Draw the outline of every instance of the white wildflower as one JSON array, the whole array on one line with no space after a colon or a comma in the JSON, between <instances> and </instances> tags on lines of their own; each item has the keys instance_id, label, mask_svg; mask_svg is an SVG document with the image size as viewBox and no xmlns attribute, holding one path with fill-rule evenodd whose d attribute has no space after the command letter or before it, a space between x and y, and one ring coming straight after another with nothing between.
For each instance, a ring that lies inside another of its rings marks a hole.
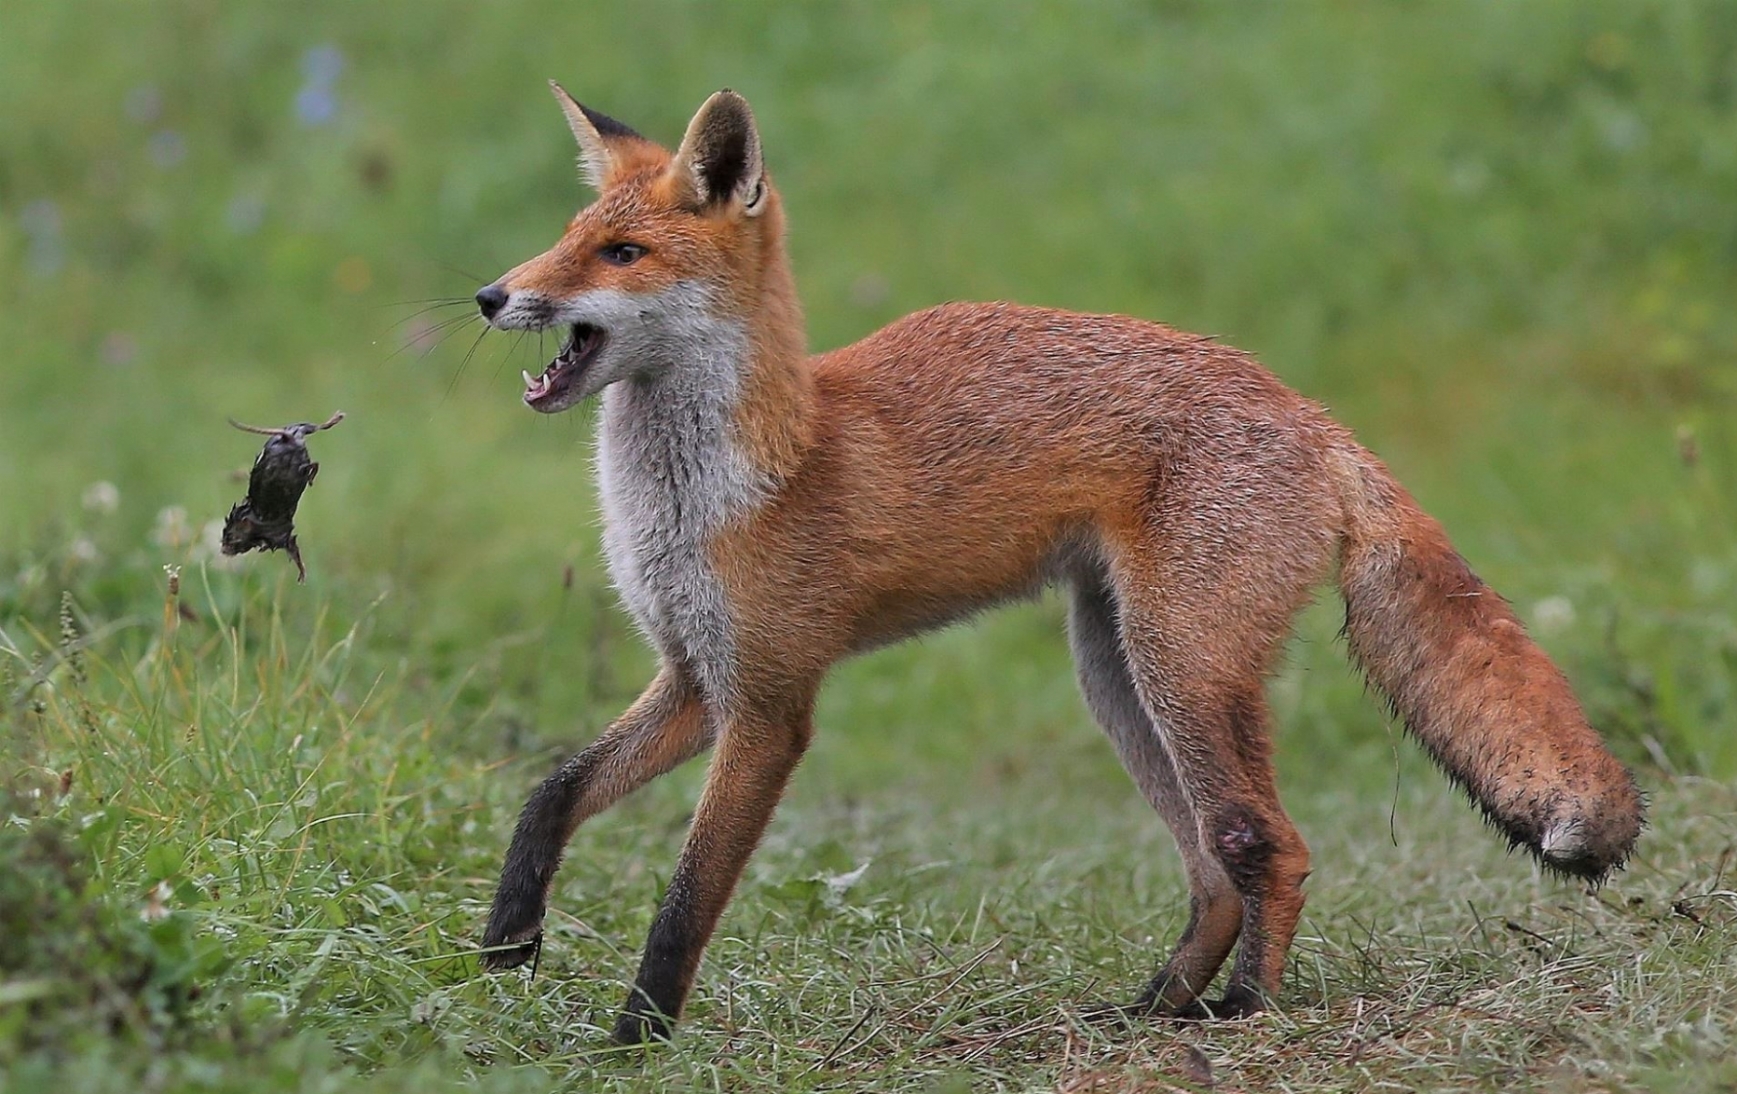
<instances>
[{"instance_id":1,"label":"white wildflower","mask_svg":"<svg viewBox=\"0 0 1737 1094\"><path fill-rule=\"evenodd\" d=\"M140 918L147 923L158 922L168 917L171 913L167 903L173 892L167 880L159 882L146 893L144 904L140 911Z\"/></svg>"},{"instance_id":2,"label":"white wildflower","mask_svg":"<svg viewBox=\"0 0 1737 1094\"><path fill-rule=\"evenodd\" d=\"M82 494L82 505L85 510L105 515L115 512L119 503L119 490L113 483L106 481L97 481L88 486Z\"/></svg>"},{"instance_id":3,"label":"white wildflower","mask_svg":"<svg viewBox=\"0 0 1737 1094\"><path fill-rule=\"evenodd\" d=\"M196 563L203 563L218 571L234 571L239 569L242 561L239 556L226 555L221 552L224 521L214 519L206 522L200 527L198 538L192 547L191 560Z\"/></svg>"},{"instance_id":4,"label":"white wildflower","mask_svg":"<svg viewBox=\"0 0 1737 1094\"><path fill-rule=\"evenodd\" d=\"M161 547L172 549L178 549L190 544L192 537L185 508L180 506L168 506L159 511L150 537L152 542Z\"/></svg>"},{"instance_id":5,"label":"white wildflower","mask_svg":"<svg viewBox=\"0 0 1737 1094\"><path fill-rule=\"evenodd\" d=\"M1574 624L1576 617L1576 612L1572 601L1567 596L1557 595L1542 599L1535 604L1531 613L1535 628L1542 634L1551 635L1563 632Z\"/></svg>"},{"instance_id":6,"label":"white wildflower","mask_svg":"<svg viewBox=\"0 0 1737 1094\"><path fill-rule=\"evenodd\" d=\"M190 557L194 563L207 562L220 555L222 525L220 521L212 520L204 523L201 527L198 535L193 543Z\"/></svg>"}]
</instances>

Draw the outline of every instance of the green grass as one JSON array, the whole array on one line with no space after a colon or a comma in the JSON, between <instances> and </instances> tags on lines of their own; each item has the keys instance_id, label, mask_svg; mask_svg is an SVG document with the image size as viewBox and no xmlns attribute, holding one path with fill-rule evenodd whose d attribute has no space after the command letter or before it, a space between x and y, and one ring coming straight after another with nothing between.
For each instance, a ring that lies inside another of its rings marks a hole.
<instances>
[{"instance_id":1,"label":"green grass","mask_svg":"<svg viewBox=\"0 0 1737 1094\"><path fill-rule=\"evenodd\" d=\"M815 5L713 13L669 3L581 8L393 3L288 8L15 2L0 42L0 301L0 754L10 759L0 848L0 1088L7 1091L568 1089L1148 1091L1198 1086L1202 1057L1221 1089L1715 1089L1737 1083L1732 859L1737 833L1737 163L1737 12L1719 3L1304 5ZM549 243L579 200L568 139L541 81L556 76L589 103L669 140L708 91L730 84L752 99L788 206L813 346L832 347L935 300L998 297L1155 317L1245 346L1356 429L1445 523L1480 573L1513 599L1653 798L1653 824L1631 869L1594 894L1544 878L1483 830L1343 665L1333 604L1308 612L1272 694L1285 799L1315 851L1315 876L1280 1013L1248 1024L1115 1032L1080 1023L1082 1006L1133 991L1182 925L1186 902L1175 854L1075 698L1053 599L844 665L823 694L819 737L715 941L676 1044L647 1056L603 1047L704 772L694 763L581 830L562 870L538 975L478 976L473 951L514 814L536 779L634 697L652 665L601 575L585 413L539 420L518 406L516 375L539 347L429 329L480 283ZM223 564L200 541L256 447L222 422L317 418L342 407L351 419L313 442L324 469L299 518L311 581L299 588L281 555ZM342 58L330 121L298 119L309 66L328 45Z\"/></svg>"}]
</instances>

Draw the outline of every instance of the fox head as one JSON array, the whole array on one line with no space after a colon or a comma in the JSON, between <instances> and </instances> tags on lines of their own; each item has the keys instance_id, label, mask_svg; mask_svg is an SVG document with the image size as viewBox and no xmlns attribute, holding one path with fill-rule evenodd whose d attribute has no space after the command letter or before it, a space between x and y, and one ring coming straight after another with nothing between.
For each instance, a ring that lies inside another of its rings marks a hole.
<instances>
[{"instance_id":1,"label":"fox head","mask_svg":"<svg viewBox=\"0 0 1737 1094\"><path fill-rule=\"evenodd\" d=\"M748 328L772 271L782 264L782 227L777 198L764 167L759 136L747 100L727 89L711 96L694 116L679 147L672 153L609 117L579 104L558 84L550 84L578 143L580 172L599 196L573 218L553 248L515 267L475 295L484 318L497 330L563 330L562 349L539 377L526 373L525 403L546 414L564 410L617 381L632 377L651 378L699 358L741 357L750 338Z\"/></svg>"}]
</instances>

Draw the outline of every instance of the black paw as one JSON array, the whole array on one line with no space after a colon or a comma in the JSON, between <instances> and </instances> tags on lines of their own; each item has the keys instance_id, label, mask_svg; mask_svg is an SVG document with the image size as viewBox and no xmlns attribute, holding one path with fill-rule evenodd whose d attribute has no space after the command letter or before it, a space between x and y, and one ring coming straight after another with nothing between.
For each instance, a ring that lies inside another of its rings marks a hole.
<instances>
[{"instance_id":1,"label":"black paw","mask_svg":"<svg viewBox=\"0 0 1737 1094\"><path fill-rule=\"evenodd\" d=\"M533 961L539 957L543 939L541 928L527 938L498 937L492 929L485 934L481 963L484 970L494 972L509 970Z\"/></svg>"},{"instance_id":2,"label":"black paw","mask_svg":"<svg viewBox=\"0 0 1737 1094\"><path fill-rule=\"evenodd\" d=\"M642 1046L670 1041L673 1031L673 1022L667 1017L659 1013L648 1013L635 1010L631 1006L618 1016L611 1038L615 1044L623 1046Z\"/></svg>"},{"instance_id":3,"label":"black paw","mask_svg":"<svg viewBox=\"0 0 1737 1094\"><path fill-rule=\"evenodd\" d=\"M1224 996L1218 1000L1205 1003L1205 1008L1213 1019L1243 1019L1260 1014L1268 1009L1268 998L1259 990L1239 981L1233 980L1227 985Z\"/></svg>"},{"instance_id":4,"label":"black paw","mask_svg":"<svg viewBox=\"0 0 1737 1094\"><path fill-rule=\"evenodd\" d=\"M1170 1009L1163 1016L1175 1021L1186 1022L1197 1022L1209 1020L1214 1016L1202 1000L1196 999L1184 1005Z\"/></svg>"},{"instance_id":5,"label":"black paw","mask_svg":"<svg viewBox=\"0 0 1737 1094\"><path fill-rule=\"evenodd\" d=\"M514 896L514 890L521 888L503 881L501 889L497 892L482 939L482 964L485 970L499 971L515 968L539 958L543 935L542 925L547 904L539 897Z\"/></svg>"},{"instance_id":6,"label":"black paw","mask_svg":"<svg viewBox=\"0 0 1737 1094\"><path fill-rule=\"evenodd\" d=\"M1119 1026L1131 1029L1138 1023L1164 1020L1190 1022L1206 1020L1212 1016L1200 1000L1177 1006L1143 998L1128 1004L1097 1004L1084 1007L1079 1012L1081 1019L1091 1024Z\"/></svg>"}]
</instances>

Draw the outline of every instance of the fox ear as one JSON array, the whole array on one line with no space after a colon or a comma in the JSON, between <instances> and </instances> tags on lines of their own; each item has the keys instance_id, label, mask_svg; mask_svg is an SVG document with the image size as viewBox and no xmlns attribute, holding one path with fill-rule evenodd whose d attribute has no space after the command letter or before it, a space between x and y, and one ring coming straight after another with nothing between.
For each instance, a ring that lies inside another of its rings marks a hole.
<instances>
[{"instance_id":1,"label":"fox ear","mask_svg":"<svg viewBox=\"0 0 1737 1094\"><path fill-rule=\"evenodd\" d=\"M550 85L580 149L579 166L582 177L594 189L603 190L617 162L620 143L625 140L644 141L643 137L625 124L580 104L556 81L551 80Z\"/></svg>"},{"instance_id":2,"label":"fox ear","mask_svg":"<svg viewBox=\"0 0 1737 1094\"><path fill-rule=\"evenodd\" d=\"M686 181L696 205L704 209L736 200L746 216L757 216L766 209L766 188L760 138L747 100L726 88L709 97L694 117L673 159L672 170Z\"/></svg>"}]
</instances>

